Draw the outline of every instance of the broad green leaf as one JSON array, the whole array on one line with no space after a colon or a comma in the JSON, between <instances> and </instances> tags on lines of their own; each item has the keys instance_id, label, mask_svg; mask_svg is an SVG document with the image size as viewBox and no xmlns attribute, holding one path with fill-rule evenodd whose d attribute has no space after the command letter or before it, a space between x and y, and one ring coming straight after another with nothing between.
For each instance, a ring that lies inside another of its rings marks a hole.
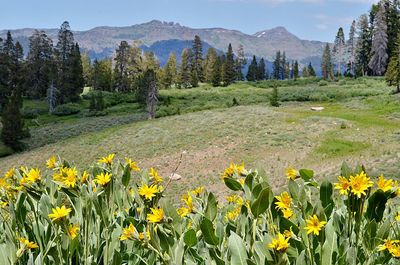
<instances>
[{"instance_id":1,"label":"broad green leaf","mask_svg":"<svg viewBox=\"0 0 400 265\"><path fill-rule=\"evenodd\" d=\"M225 185L230 189L234 191L238 191L242 189L242 185L237 181L234 179L230 177L225 177L227 178L224 178Z\"/></svg>"},{"instance_id":2,"label":"broad green leaf","mask_svg":"<svg viewBox=\"0 0 400 265\"><path fill-rule=\"evenodd\" d=\"M326 215L329 219L330 214L331 215L334 205L334 203L332 199L333 191L333 184L326 180L324 180L321 185L320 188L320 199Z\"/></svg>"},{"instance_id":3,"label":"broad green leaf","mask_svg":"<svg viewBox=\"0 0 400 265\"><path fill-rule=\"evenodd\" d=\"M314 171L307 169L300 169L299 172L300 176L303 180L308 181L314 177Z\"/></svg>"},{"instance_id":4,"label":"broad green leaf","mask_svg":"<svg viewBox=\"0 0 400 265\"><path fill-rule=\"evenodd\" d=\"M228 240L228 245L231 255L231 257L230 264L235 265L243 265L247 264L247 254L246 247L241 237L236 234L237 233L231 232L231 234Z\"/></svg>"},{"instance_id":5,"label":"broad green leaf","mask_svg":"<svg viewBox=\"0 0 400 265\"><path fill-rule=\"evenodd\" d=\"M254 216L257 217L266 211L270 205L270 200L269 202L271 190L268 186L267 188L263 189L256 200L251 204L251 210Z\"/></svg>"},{"instance_id":6,"label":"broad green leaf","mask_svg":"<svg viewBox=\"0 0 400 265\"><path fill-rule=\"evenodd\" d=\"M213 193L209 193L207 200L207 204L204 215L206 218L212 221L214 220L217 214L217 202L215 196L214 197Z\"/></svg>"},{"instance_id":7,"label":"broad green leaf","mask_svg":"<svg viewBox=\"0 0 400 265\"><path fill-rule=\"evenodd\" d=\"M214 246L218 245L219 241L219 239L215 234L215 230L212 223L209 219L205 218L204 217L200 225L200 226L205 242L211 245L215 245Z\"/></svg>"},{"instance_id":8,"label":"broad green leaf","mask_svg":"<svg viewBox=\"0 0 400 265\"><path fill-rule=\"evenodd\" d=\"M174 264L179 265L183 264L184 248L184 239L185 238L181 237L177 245L176 246L174 253Z\"/></svg>"},{"instance_id":9,"label":"broad green leaf","mask_svg":"<svg viewBox=\"0 0 400 265\"><path fill-rule=\"evenodd\" d=\"M188 230L184 235L184 240L185 244L189 247L192 247L196 245L197 243L197 241L196 232L192 229Z\"/></svg>"},{"instance_id":10,"label":"broad green leaf","mask_svg":"<svg viewBox=\"0 0 400 265\"><path fill-rule=\"evenodd\" d=\"M325 229L325 231L326 239L322 247L322 264L333 264L333 257L334 253L337 253L337 235L334 228L332 223L332 219L326 224Z\"/></svg>"},{"instance_id":11,"label":"broad green leaf","mask_svg":"<svg viewBox=\"0 0 400 265\"><path fill-rule=\"evenodd\" d=\"M124 170L122 177L122 183L126 188L129 184L131 179L131 173L129 165L127 165Z\"/></svg>"},{"instance_id":12,"label":"broad green leaf","mask_svg":"<svg viewBox=\"0 0 400 265\"><path fill-rule=\"evenodd\" d=\"M367 210L366 211L365 216L369 221L374 220L378 223L382 220L384 211L385 211L386 205L388 199L384 192L382 190L378 190L375 192L369 197L368 202Z\"/></svg>"}]
</instances>

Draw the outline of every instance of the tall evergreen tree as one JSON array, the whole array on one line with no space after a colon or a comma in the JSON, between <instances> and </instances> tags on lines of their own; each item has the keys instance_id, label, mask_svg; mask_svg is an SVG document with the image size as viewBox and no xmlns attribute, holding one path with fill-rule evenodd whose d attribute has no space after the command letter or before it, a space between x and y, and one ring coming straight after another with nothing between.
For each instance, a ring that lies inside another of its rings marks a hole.
<instances>
[{"instance_id":1,"label":"tall evergreen tree","mask_svg":"<svg viewBox=\"0 0 400 265\"><path fill-rule=\"evenodd\" d=\"M249 66L246 78L247 78L248 81L256 81L257 79L257 74L258 66L257 61L255 55L254 55L250 65Z\"/></svg>"},{"instance_id":2,"label":"tall evergreen tree","mask_svg":"<svg viewBox=\"0 0 400 265\"><path fill-rule=\"evenodd\" d=\"M91 82L93 78L92 76L93 74L93 67L89 56L87 52L84 52L81 56L83 72L83 75L85 86L92 86Z\"/></svg>"},{"instance_id":3,"label":"tall evergreen tree","mask_svg":"<svg viewBox=\"0 0 400 265\"><path fill-rule=\"evenodd\" d=\"M200 82L204 82L204 78L203 61L203 55L202 42L199 36L197 35L196 35L193 41L192 48L192 63L191 61L192 66L192 70L196 72L195 74Z\"/></svg>"},{"instance_id":4,"label":"tall evergreen tree","mask_svg":"<svg viewBox=\"0 0 400 265\"><path fill-rule=\"evenodd\" d=\"M232 47L232 46L229 42L228 49L228 50L226 54L226 59L223 65L224 70L223 73L224 73L222 79L224 86L227 86L231 84L235 81L237 75L236 73L235 66L234 55Z\"/></svg>"},{"instance_id":5,"label":"tall evergreen tree","mask_svg":"<svg viewBox=\"0 0 400 265\"><path fill-rule=\"evenodd\" d=\"M398 35L398 39L396 49L392 52L392 56L390 60L386 74L386 80L389 86L396 86L396 92L400 94L400 32Z\"/></svg>"},{"instance_id":6,"label":"tall evergreen tree","mask_svg":"<svg viewBox=\"0 0 400 265\"><path fill-rule=\"evenodd\" d=\"M299 77L299 65L297 60L296 60L293 65L293 76L294 80L297 80Z\"/></svg>"},{"instance_id":7,"label":"tall evergreen tree","mask_svg":"<svg viewBox=\"0 0 400 265\"><path fill-rule=\"evenodd\" d=\"M305 78L309 77L309 75L307 67L308 66L304 66L302 69L302 77Z\"/></svg>"},{"instance_id":8,"label":"tall evergreen tree","mask_svg":"<svg viewBox=\"0 0 400 265\"><path fill-rule=\"evenodd\" d=\"M237 58L235 62L236 66L237 77L236 80L241 81L245 80L244 79L243 70L244 67L247 63L245 56L244 48L242 44L239 44L239 46L237 52Z\"/></svg>"},{"instance_id":9,"label":"tall evergreen tree","mask_svg":"<svg viewBox=\"0 0 400 265\"><path fill-rule=\"evenodd\" d=\"M273 63L273 70L272 77L277 80L281 79L282 74L281 73L281 61L282 61L281 57L281 53L279 50L276 54L275 59Z\"/></svg>"},{"instance_id":10,"label":"tall evergreen tree","mask_svg":"<svg viewBox=\"0 0 400 265\"><path fill-rule=\"evenodd\" d=\"M314 69L311 63L312 62L310 62L307 69L308 75L310 77L316 77L316 74Z\"/></svg>"},{"instance_id":11,"label":"tall evergreen tree","mask_svg":"<svg viewBox=\"0 0 400 265\"><path fill-rule=\"evenodd\" d=\"M205 82L210 83L212 83L212 81L214 74L214 68L216 61L218 58L218 56L216 51L214 48L210 47L207 52L207 53L204 65ZM220 69L217 70L220 71Z\"/></svg>"},{"instance_id":12,"label":"tall evergreen tree","mask_svg":"<svg viewBox=\"0 0 400 265\"><path fill-rule=\"evenodd\" d=\"M121 41L120 45L119 46L116 51L114 72L114 83L116 91L122 92L126 92L130 90L130 77L128 69L129 68L130 48L130 47L126 41Z\"/></svg>"},{"instance_id":13,"label":"tall evergreen tree","mask_svg":"<svg viewBox=\"0 0 400 265\"><path fill-rule=\"evenodd\" d=\"M388 44L387 49L389 58L391 58L393 53L396 53L397 45L396 47L397 37L400 32L400 1L398 0L386 0L382 2L385 8L387 27L387 32Z\"/></svg>"},{"instance_id":14,"label":"tall evergreen tree","mask_svg":"<svg viewBox=\"0 0 400 265\"><path fill-rule=\"evenodd\" d=\"M349 33L349 37L347 43L346 42L347 49L346 51L348 60L349 70L350 75L355 76L355 70L356 50L357 41L356 34L356 22L354 19L351 25Z\"/></svg>"},{"instance_id":15,"label":"tall evergreen tree","mask_svg":"<svg viewBox=\"0 0 400 265\"><path fill-rule=\"evenodd\" d=\"M345 37L344 32L342 27L340 27L338 31L335 39L332 54L333 52L333 56L337 65L337 74L338 76L342 76L342 67L344 59L345 47Z\"/></svg>"},{"instance_id":16,"label":"tall evergreen tree","mask_svg":"<svg viewBox=\"0 0 400 265\"><path fill-rule=\"evenodd\" d=\"M211 82L214 87L220 86L221 82L221 78L222 66L221 57L219 56L217 56L213 64L211 74L212 72L211 78Z\"/></svg>"},{"instance_id":17,"label":"tall evergreen tree","mask_svg":"<svg viewBox=\"0 0 400 265\"><path fill-rule=\"evenodd\" d=\"M369 70L368 65L370 60L371 46L371 36L368 19L367 15L363 14L359 19L357 25L358 36L356 48L356 69L357 75L361 75L363 76L367 75Z\"/></svg>"},{"instance_id":18,"label":"tall evergreen tree","mask_svg":"<svg viewBox=\"0 0 400 265\"><path fill-rule=\"evenodd\" d=\"M329 45L330 44L326 44L323 54L322 60L322 64L321 69L322 67L322 73L323 77L326 81L328 79L332 80L333 78L333 68L331 52Z\"/></svg>"},{"instance_id":19,"label":"tall evergreen tree","mask_svg":"<svg viewBox=\"0 0 400 265\"><path fill-rule=\"evenodd\" d=\"M76 43L74 47L72 49L71 54L69 60L68 69L70 81L69 79L70 90L69 88L70 95L66 97L71 101L75 101L79 100L80 96L80 95L83 91L84 86L85 82L83 74L83 69L81 57L80 50L78 43Z\"/></svg>"},{"instance_id":20,"label":"tall evergreen tree","mask_svg":"<svg viewBox=\"0 0 400 265\"><path fill-rule=\"evenodd\" d=\"M168 60L164 68L163 79L163 84L164 88L169 88L174 84L176 83L177 73L176 58L175 53L170 53Z\"/></svg>"},{"instance_id":21,"label":"tall evergreen tree","mask_svg":"<svg viewBox=\"0 0 400 265\"><path fill-rule=\"evenodd\" d=\"M181 87L185 88L189 88L191 85L191 78L190 58L190 52L187 48L182 51L180 68L179 77L179 83Z\"/></svg>"},{"instance_id":22,"label":"tall evergreen tree","mask_svg":"<svg viewBox=\"0 0 400 265\"><path fill-rule=\"evenodd\" d=\"M384 74L386 70L388 58L387 49L388 44L387 27L385 15L385 9L383 5L380 5L378 12L376 15L373 34L372 43L372 50L371 48L372 56L369 65L374 75L380 76Z\"/></svg>"},{"instance_id":23,"label":"tall evergreen tree","mask_svg":"<svg viewBox=\"0 0 400 265\"><path fill-rule=\"evenodd\" d=\"M282 80L286 79L288 75L286 74L288 73L287 70L286 53L287 52L283 51L280 64L280 78L278 79Z\"/></svg>"},{"instance_id":24,"label":"tall evergreen tree","mask_svg":"<svg viewBox=\"0 0 400 265\"><path fill-rule=\"evenodd\" d=\"M46 92L55 74L53 70L54 66L53 61L53 47L52 40L46 35L44 31L35 30L33 34L29 39L29 51L26 62L26 90L28 97L38 99L46 97Z\"/></svg>"},{"instance_id":25,"label":"tall evergreen tree","mask_svg":"<svg viewBox=\"0 0 400 265\"><path fill-rule=\"evenodd\" d=\"M91 83L94 90L107 91L112 91L112 64L111 59L107 59L99 60L95 60L93 64L92 79Z\"/></svg>"},{"instance_id":26,"label":"tall evergreen tree","mask_svg":"<svg viewBox=\"0 0 400 265\"><path fill-rule=\"evenodd\" d=\"M258 64L256 78L258 80L265 80L266 74L266 67L265 63L264 58L261 58Z\"/></svg>"}]
</instances>

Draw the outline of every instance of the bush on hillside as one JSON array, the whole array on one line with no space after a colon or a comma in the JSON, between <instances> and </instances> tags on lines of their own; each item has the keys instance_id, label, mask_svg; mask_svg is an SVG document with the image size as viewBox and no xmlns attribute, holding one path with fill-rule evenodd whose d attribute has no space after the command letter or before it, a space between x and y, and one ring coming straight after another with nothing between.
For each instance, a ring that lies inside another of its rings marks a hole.
<instances>
[{"instance_id":1,"label":"bush on hillside","mask_svg":"<svg viewBox=\"0 0 400 265\"><path fill-rule=\"evenodd\" d=\"M78 104L74 103L69 103L61 105L60 105L55 108L52 114L58 116L66 116L76 114L80 112L81 111L81 107Z\"/></svg>"}]
</instances>

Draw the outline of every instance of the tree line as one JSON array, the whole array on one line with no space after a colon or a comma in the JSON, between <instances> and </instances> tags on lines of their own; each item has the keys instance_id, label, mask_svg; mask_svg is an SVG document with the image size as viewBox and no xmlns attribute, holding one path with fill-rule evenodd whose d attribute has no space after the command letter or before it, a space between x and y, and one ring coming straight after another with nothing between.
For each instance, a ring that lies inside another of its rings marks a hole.
<instances>
[{"instance_id":1,"label":"tree line","mask_svg":"<svg viewBox=\"0 0 400 265\"><path fill-rule=\"evenodd\" d=\"M356 77L363 76L385 76L389 84L397 86L397 92L400 92L400 6L400 0L382 0L373 5L369 13L361 15L357 21L353 21L350 28L348 38L346 41L343 28L339 28L332 48L328 43L325 47L322 58L322 72L324 79L334 79L335 77L346 76Z\"/></svg>"}]
</instances>

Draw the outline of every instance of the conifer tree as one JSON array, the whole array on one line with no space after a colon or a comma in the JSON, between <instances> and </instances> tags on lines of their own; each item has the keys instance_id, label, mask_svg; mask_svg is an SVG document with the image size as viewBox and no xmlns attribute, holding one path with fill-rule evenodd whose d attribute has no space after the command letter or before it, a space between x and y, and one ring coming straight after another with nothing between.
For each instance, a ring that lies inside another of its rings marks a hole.
<instances>
[{"instance_id":1,"label":"conifer tree","mask_svg":"<svg viewBox=\"0 0 400 265\"><path fill-rule=\"evenodd\" d=\"M299 76L299 65L297 60L296 60L293 65L293 76L294 80L297 80Z\"/></svg>"},{"instance_id":2,"label":"conifer tree","mask_svg":"<svg viewBox=\"0 0 400 265\"><path fill-rule=\"evenodd\" d=\"M302 69L302 77L307 78L309 75L308 71L307 66L304 66Z\"/></svg>"},{"instance_id":3,"label":"conifer tree","mask_svg":"<svg viewBox=\"0 0 400 265\"><path fill-rule=\"evenodd\" d=\"M349 38L346 44L347 48L346 52L347 54L348 61L349 67L349 71L350 75L355 76L355 70L356 50L356 46L357 42L356 35L356 22L354 19L353 21L350 28L349 34Z\"/></svg>"},{"instance_id":4,"label":"conifer tree","mask_svg":"<svg viewBox=\"0 0 400 265\"><path fill-rule=\"evenodd\" d=\"M227 86L231 84L235 81L237 75L235 69L234 55L233 52L232 46L229 42L228 49L228 50L226 54L226 59L223 65L223 70L224 68L223 74L224 72L222 79L224 86Z\"/></svg>"},{"instance_id":5,"label":"conifer tree","mask_svg":"<svg viewBox=\"0 0 400 265\"><path fill-rule=\"evenodd\" d=\"M98 59L96 59L93 64L93 68L92 79L91 83L94 90L107 91L112 91L112 64L110 59L96 60Z\"/></svg>"},{"instance_id":6,"label":"conifer tree","mask_svg":"<svg viewBox=\"0 0 400 265\"><path fill-rule=\"evenodd\" d=\"M392 56L390 60L386 74L386 80L389 86L396 86L396 93L400 93L400 32L398 35L397 48L392 52Z\"/></svg>"},{"instance_id":7,"label":"conifer tree","mask_svg":"<svg viewBox=\"0 0 400 265\"><path fill-rule=\"evenodd\" d=\"M177 73L176 58L175 53L170 53L168 60L164 68L163 79L163 84L164 88L169 88L174 84L176 83Z\"/></svg>"},{"instance_id":8,"label":"conifer tree","mask_svg":"<svg viewBox=\"0 0 400 265\"><path fill-rule=\"evenodd\" d=\"M220 86L221 80L222 65L221 58L220 56L217 56L213 64L211 74L212 72L211 78L211 82L214 87Z\"/></svg>"},{"instance_id":9,"label":"conifer tree","mask_svg":"<svg viewBox=\"0 0 400 265\"><path fill-rule=\"evenodd\" d=\"M184 49L182 52L181 59L180 71L179 76L179 82L181 87L185 88L189 88L191 85L191 78L190 58L190 53L188 49Z\"/></svg>"},{"instance_id":10,"label":"conifer tree","mask_svg":"<svg viewBox=\"0 0 400 265\"><path fill-rule=\"evenodd\" d=\"M278 90L276 86L274 86L273 89L272 94L270 98L270 105L274 107L279 107L280 105L279 101L279 97Z\"/></svg>"},{"instance_id":11,"label":"conifer tree","mask_svg":"<svg viewBox=\"0 0 400 265\"><path fill-rule=\"evenodd\" d=\"M265 80L266 74L266 67L265 63L264 58L261 58L258 64L256 78L258 80Z\"/></svg>"},{"instance_id":12,"label":"conifer tree","mask_svg":"<svg viewBox=\"0 0 400 265\"><path fill-rule=\"evenodd\" d=\"M257 61L255 55L253 55L253 58L250 65L249 64L248 72L246 77L248 81L256 81L257 79L257 72L258 66Z\"/></svg>"},{"instance_id":13,"label":"conifer tree","mask_svg":"<svg viewBox=\"0 0 400 265\"><path fill-rule=\"evenodd\" d=\"M372 70L373 74L379 76L384 75L387 65L388 57L387 50L388 44L387 27L385 15L385 9L383 5L380 5L378 12L376 15L373 34L372 43L372 49L371 47L372 56L368 66Z\"/></svg>"},{"instance_id":14,"label":"conifer tree","mask_svg":"<svg viewBox=\"0 0 400 265\"><path fill-rule=\"evenodd\" d=\"M29 51L26 62L26 91L29 98L39 99L45 97L48 88L55 74L53 70L54 66L53 61L53 45L51 39L46 35L44 31L35 30L33 34L29 39Z\"/></svg>"},{"instance_id":15,"label":"conifer tree","mask_svg":"<svg viewBox=\"0 0 400 265\"><path fill-rule=\"evenodd\" d=\"M392 58L392 54L398 52L396 51L397 47L396 43L397 41L397 37L400 32L400 1L398 0L386 0L382 2L385 8L385 9L387 29L387 36L388 42L387 47L387 51L389 58Z\"/></svg>"},{"instance_id":16,"label":"conifer tree","mask_svg":"<svg viewBox=\"0 0 400 265\"><path fill-rule=\"evenodd\" d=\"M93 78L92 76L93 74L93 67L89 56L87 52L84 52L81 56L83 72L83 75L85 86L92 86L91 82Z\"/></svg>"},{"instance_id":17,"label":"conifer tree","mask_svg":"<svg viewBox=\"0 0 400 265\"><path fill-rule=\"evenodd\" d=\"M337 65L337 74L339 77L342 76L342 66L344 58L345 46L345 36L342 27L340 27L338 31L335 39L332 54L333 52L333 56Z\"/></svg>"},{"instance_id":18,"label":"conifer tree","mask_svg":"<svg viewBox=\"0 0 400 265\"><path fill-rule=\"evenodd\" d=\"M331 51L329 45L330 44L326 44L323 55L322 60L322 70L323 78L326 80L330 79L331 81L333 78L333 66L332 62Z\"/></svg>"},{"instance_id":19,"label":"conifer tree","mask_svg":"<svg viewBox=\"0 0 400 265\"><path fill-rule=\"evenodd\" d=\"M119 46L116 51L114 72L114 82L116 91L121 92L126 92L130 90L130 84L128 67L129 67L129 58L130 47L126 41L121 41L121 42Z\"/></svg>"},{"instance_id":20,"label":"conifer tree","mask_svg":"<svg viewBox=\"0 0 400 265\"><path fill-rule=\"evenodd\" d=\"M192 61L191 63L192 67L192 71L196 71L191 75L193 76L197 76L197 80L201 82L204 82L204 78L203 61L203 55L202 42L199 36L197 35L196 35L193 41L192 48Z\"/></svg>"},{"instance_id":21,"label":"conifer tree","mask_svg":"<svg viewBox=\"0 0 400 265\"><path fill-rule=\"evenodd\" d=\"M278 79L282 80L286 79L287 70L286 69L287 64L286 59L286 53L287 52L283 51L280 63L280 78Z\"/></svg>"},{"instance_id":22,"label":"conifer tree","mask_svg":"<svg viewBox=\"0 0 400 265\"><path fill-rule=\"evenodd\" d=\"M236 64L236 68L237 76L236 80L241 81L245 80L244 79L243 70L244 67L247 63L247 61L245 57L244 48L242 44L239 44L239 46L237 52L237 58L235 64Z\"/></svg>"},{"instance_id":23,"label":"conifer tree","mask_svg":"<svg viewBox=\"0 0 400 265\"><path fill-rule=\"evenodd\" d=\"M310 62L307 69L308 75L310 77L316 77L316 74L314 69L311 63L312 62Z\"/></svg>"},{"instance_id":24,"label":"conifer tree","mask_svg":"<svg viewBox=\"0 0 400 265\"><path fill-rule=\"evenodd\" d=\"M275 59L273 63L273 70L272 77L277 80L281 79L282 74L281 73L281 61L282 61L281 57L281 53L279 50L276 54Z\"/></svg>"},{"instance_id":25,"label":"conifer tree","mask_svg":"<svg viewBox=\"0 0 400 265\"><path fill-rule=\"evenodd\" d=\"M369 68L368 69L368 64L370 60L371 46L371 37L368 19L367 15L363 14L359 19L357 25L358 37L356 47L356 59L355 57L357 75L367 76L368 72Z\"/></svg>"},{"instance_id":26,"label":"conifer tree","mask_svg":"<svg viewBox=\"0 0 400 265\"><path fill-rule=\"evenodd\" d=\"M85 83L83 72L82 59L81 61L80 49L78 43L76 43L74 47L72 49L71 54L69 60L69 65L68 69L70 81L69 79L70 90L69 88L70 95L66 96L67 99L68 97L68 101L72 101L74 102L80 99L80 95L83 91L83 90Z\"/></svg>"},{"instance_id":27,"label":"conifer tree","mask_svg":"<svg viewBox=\"0 0 400 265\"><path fill-rule=\"evenodd\" d=\"M218 56L216 51L214 48L210 47L207 52L206 58L205 61L205 68L204 66L205 74L205 82L210 83L212 83L212 81L214 74L214 69ZM220 70L218 67L218 71L220 72Z\"/></svg>"}]
</instances>

